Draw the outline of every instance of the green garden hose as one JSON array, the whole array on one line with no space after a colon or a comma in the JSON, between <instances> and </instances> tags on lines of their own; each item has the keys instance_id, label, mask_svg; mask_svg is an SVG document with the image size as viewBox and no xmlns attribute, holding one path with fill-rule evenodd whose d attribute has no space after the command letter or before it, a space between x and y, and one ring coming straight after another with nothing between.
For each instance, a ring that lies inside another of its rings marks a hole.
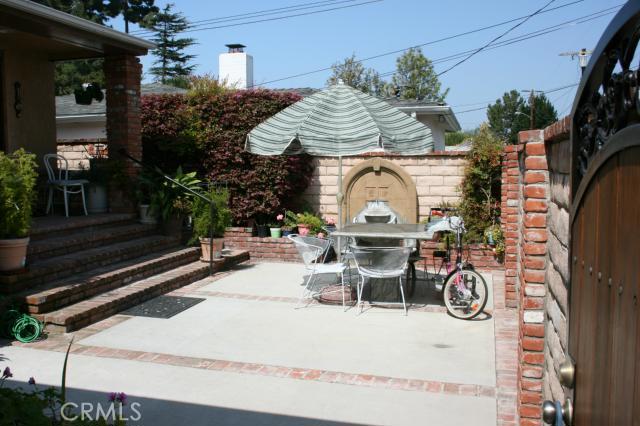
<instances>
[{"instance_id":1,"label":"green garden hose","mask_svg":"<svg viewBox=\"0 0 640 426\"><path fill-rule=\"evenodd\" d=\"M26 314L23 314L16 310L8 310L3 316L2 332L5 337L13 337L23 343L29 343L37 339L41 334L43 330L43 323Z\"/></svg>"}]
</instances>

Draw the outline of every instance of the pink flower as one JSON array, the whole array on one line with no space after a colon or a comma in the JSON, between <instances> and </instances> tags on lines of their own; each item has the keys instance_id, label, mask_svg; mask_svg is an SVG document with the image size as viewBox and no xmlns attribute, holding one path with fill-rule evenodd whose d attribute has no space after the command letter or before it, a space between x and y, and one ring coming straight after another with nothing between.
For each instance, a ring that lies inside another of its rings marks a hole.
<instances>
[{"instance_id":1,"label":"pink flower","mask_svg":"<svg viewBox=\"0 0 640 426\"><path fill-rule=\"evenodd\" d=\"M284 219L284 215L282 214L278 214L276 217L276 218L278 221L282 221Z\"/></svg>"}]
</instances>

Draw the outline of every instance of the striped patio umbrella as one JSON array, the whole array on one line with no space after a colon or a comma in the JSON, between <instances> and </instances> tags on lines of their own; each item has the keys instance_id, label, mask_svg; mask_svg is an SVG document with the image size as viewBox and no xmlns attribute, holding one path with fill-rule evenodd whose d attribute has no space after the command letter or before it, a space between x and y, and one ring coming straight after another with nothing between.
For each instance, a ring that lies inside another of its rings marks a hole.
<instances>
[{"instance_id":1,"label":"striped patio umbrella","mask_svg":"<svg viewBox=\"0 0 640 426\"><path fill-rule=\"evenodd\" d=\"M292 105L255 127L246 138L245 150L259 155L289 155L305 153L315 156L334 156L339 158L338 196L339 224L342 224L342 156L351 156L371 152L386 152L398 155L420 155L433 151L433 141L430 129L412 117L391 106L384 101L343 84L339 83L312 95Z\"/></svg>"}]
</instances>

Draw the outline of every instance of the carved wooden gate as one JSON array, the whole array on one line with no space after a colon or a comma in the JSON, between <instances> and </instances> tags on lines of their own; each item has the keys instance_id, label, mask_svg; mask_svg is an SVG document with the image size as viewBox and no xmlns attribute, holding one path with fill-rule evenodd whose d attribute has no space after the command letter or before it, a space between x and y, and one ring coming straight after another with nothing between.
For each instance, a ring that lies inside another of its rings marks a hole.
<instances>
[{"instance_id":1,"label":"carved wooden gate","mask_svg":"<svg viewBox=\"0 0 640 426\"><path fill-rule=\"evenodd\" d=\"M567 392L562 411L565 424L584 425L630 425L640 423L640 328L638 310L638 297L640 290L640 123L640 100L638 63L632 64L640 36L640 1L630 1L616 15L598 44L580 85L572 113L572 201L570 255L571 284L569 306L569 352L572 358L560 370L560 380ZM553 409L548 403L545 407L545 420L551 420Z\"/></svg>"}]
</instances>

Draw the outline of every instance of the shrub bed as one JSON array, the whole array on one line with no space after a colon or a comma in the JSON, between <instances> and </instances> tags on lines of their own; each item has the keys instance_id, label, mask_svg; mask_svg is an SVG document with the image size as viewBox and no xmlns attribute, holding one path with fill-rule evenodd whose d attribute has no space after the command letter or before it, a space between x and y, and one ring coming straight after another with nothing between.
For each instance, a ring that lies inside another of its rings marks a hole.
<instances>
[{"instance_id":1,"label":"shrub bed","mask_svg":"<svg viewBox=\"0 0 640 426\"><path fill-rule=\"evenodd\" d=\"M297 94L263 90L219 90L200 91L186 95L152 95L143 97L141 102L144 161L148 164L156 165L166 171L175 170L179 164L186 170L194 170L228 189L230 206L235 224L244 224L253 219L263 223L276 212L286 209L296 209L299 196L309 184L313 168L309 156L258 156L244 151L246 135L255 126L300 99Z\"/></svg>"}]
</instances>

